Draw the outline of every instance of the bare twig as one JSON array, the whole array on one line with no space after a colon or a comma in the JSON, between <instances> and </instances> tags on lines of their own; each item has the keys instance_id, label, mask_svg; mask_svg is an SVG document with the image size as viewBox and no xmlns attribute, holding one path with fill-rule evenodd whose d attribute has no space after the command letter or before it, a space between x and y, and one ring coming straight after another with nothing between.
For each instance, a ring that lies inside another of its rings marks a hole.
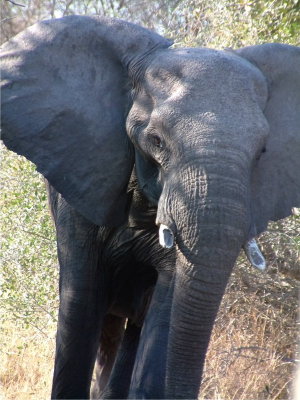
<instances>
[{"instance_id":1,"label":"bare twig","mask_svg":"<svg viewBox=\"0 0 300 400\"><path fill-rule=\"evenodd\" d=\"M111 0L110 1L110 6L112 11L114 12L114 2Z\"/></svg>"},{"instance_id":2,"label":"bare twig","mask_svg":"<svg viewBox=\"0 0 300 400\"><path fill-rule=\"evenodd\" d=\"M53 0L52 2L51 9L51 13L50 11L51 17L52 18L54 18L55 11L56 5L56 0Z\"/></svg>"},{"instance_id":3,"label":"bare twig","mask_svg":"<svg viewBox=\"0 0 300 400\"><path fill-rule=\"evenodd\" d=\"M21 229L21 231L29 234L43 239L51 242L53 241L49 238L45 236L32 231L27 230L23 229Z\"/></svg>"},{"instance_id":4,"label":"bare twig","mask_svg":"<svg viewBox=\"0 0 300 400\"><path fill-rule=\"evenodd\" d=\"M120 11L124 5L125 1L126 0L120 0L119 6L118 7L118 11Z\"/></svg>"},{"instance_id":5,"label":"bare twig","mask_svg":"<svg viewBox=\"0 0 300 400\"><path fill-rule=\"evenodd\" d=\"M226 351L220 352L221 353L225 353L230 354L231 352L234 353L238 353L237 356L238 357L246 358L256 360L254 361L262 362L266 361L270 358L260 358L251 356L243 355L242 352L250 350L251 351L262 351L267 353L271 356L272 353L273 355L273 351L269 349L263 348L259 346L244 346L236 348L232 348L230 352ZM300 362L300 360L294 359L275 352L275 354L281 361L289 363L294 363L296 364Z\"/></svg>"},{"instance_id":6,"label":"bare twig","mask_svg":"<svg viewBox=\"0 0 300 400\"><path fill-rule=\"evenodd\" d=\"M44 337L48 337L48 333L46 333L36 324L31 321L28 321L27 319L28 324L30 325L39 331Z\"/></svg>"},{"instance_id":7,"label":"bare twig","mask_svg":"<svg viewBox=\"0 0 300 400\"><path fill-rule=\"evenodd\" d=\"M11 0L4 0L8 2L9 2L14 5L22 7L27 7L25 5L18 3L15 2Z\"/></svg>"},{"instance_id":8,"label":"bare twig","mask_svg":"<svg viewBox=\"0 0 300 400\"><path fill-rule=\"evenodd\" d=\"M7 17L3 19L0 21L1 23L5 22L9 20L15 19L17 17L15 16L13 17Z\"/></svg>"},{"instance_id":9,"label":"bare twig","mask_svg":"<svg viewBox=\"0 0 300 400\"><path fill-rule=\"evenodd\" d=\"M66 4L65 5L65 9L63 13L64 17L66 15L68 15L69 10L73 2L73 0L68 0Z\"/></svg>"},{"instance_id":10,"label":"bare twig","mask_svg":"<svg viewBox=\"0 0 300 400\"><path fill-rule=\"evenodd\" d=\"M102 8L103 15L105 16L107 14L104 4L103 0L100 0Z\"/></svg>"}]
</instances>

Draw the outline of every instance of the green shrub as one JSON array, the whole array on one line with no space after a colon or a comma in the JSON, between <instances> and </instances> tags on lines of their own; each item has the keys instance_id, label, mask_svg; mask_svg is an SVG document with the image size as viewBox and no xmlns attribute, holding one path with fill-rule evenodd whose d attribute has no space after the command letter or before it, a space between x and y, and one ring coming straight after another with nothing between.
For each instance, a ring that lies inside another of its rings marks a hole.
<instances>
[{"instance_id":1,"label":"green shrub","mask_svg":"<svg viewBox=\"0 0 300 400\"><path fill-rule=\"evenodd\" d=\"M33 325L40 329L56 320L58 272L56 256L56 249L54 229L47 205L45 186L41 175L37 173L33 164L9 151L1 144L1 197L0 201L1 213L0 229L1 233L1 251L0 255L2 260L0 272L1 282L1 295L0 306L2 317L7 320L11 319L26 326Z\"/></svg>"}]
</instances>

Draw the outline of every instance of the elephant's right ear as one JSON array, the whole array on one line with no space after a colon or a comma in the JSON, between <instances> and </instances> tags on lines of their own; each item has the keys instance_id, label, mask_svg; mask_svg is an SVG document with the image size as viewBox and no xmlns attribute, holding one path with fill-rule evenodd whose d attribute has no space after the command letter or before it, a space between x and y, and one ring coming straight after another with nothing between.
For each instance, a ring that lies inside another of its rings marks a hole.
<instances>
[{"instance_id":1,"label":"elephant's right ear","mask_svg":"<svg viewBox=\"0 0 300 400\"><path fill-rule=\"evenodd\" d=\"M125 119L131 104L130 96L131 84L129 76L131 67L140 65L140 61L156 49L171 46L169 41L150 31L124 21L91 17L69 16L61 19L41 22L28 29L3 46L2 57L2 139L8 148L26 157L37 165L37 169L45 176L53 187L74 207L87 218L99 225L121 223L125 216L127 203L126 190L134 159L133 148L127 137L125 129Z\"/></svg>"},{"instance_id":2,"label":"elephant's right ear","mask_svg":"<svg viewBox=\"0 0 300 400\"><path fill-rule=\"evenodd\" d=\"M264 151L261 155L252 173L252 208L253 224L256 228L256 234L263 232L267 227L268 221L276 221L290 215L293 207L300 207L300 47L274 43L246 47L236 51L239 55L245 58L262 72L268 87L268 97L264 109L264 114L268 122L270 131L266 141Z\"/></svg>"}]
</instances>

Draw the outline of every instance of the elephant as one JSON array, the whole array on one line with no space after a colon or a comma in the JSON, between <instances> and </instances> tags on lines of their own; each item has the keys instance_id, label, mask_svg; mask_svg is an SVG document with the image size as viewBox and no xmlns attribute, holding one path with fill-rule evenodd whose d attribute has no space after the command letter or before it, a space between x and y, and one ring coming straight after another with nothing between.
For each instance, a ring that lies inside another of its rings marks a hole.
<instances>
[{"instance_id":1,"label":"elephant","mask_svg":"<svg viewBox=\"0 0 300 400\"><path fill-rule=\"evenodd\" d=\"M300 49L295 46L273 43L250 46L238 49L176 48L170 40L133 23L104 17L69 16L37 23L6 43L2 49L2 140L8 148L32 161L46 180L50 207L56 229L60 273L59 286L60 300L52 399L110 398L193 399L198 397L206 353L215 319L231 271L242 248L246 250L252 263L264 269L264 262L254 238L266 229L268 222L287 217L300 203ZM95 362L97 379L90 395L92 375Z\"/></svg>"}]
</instances>

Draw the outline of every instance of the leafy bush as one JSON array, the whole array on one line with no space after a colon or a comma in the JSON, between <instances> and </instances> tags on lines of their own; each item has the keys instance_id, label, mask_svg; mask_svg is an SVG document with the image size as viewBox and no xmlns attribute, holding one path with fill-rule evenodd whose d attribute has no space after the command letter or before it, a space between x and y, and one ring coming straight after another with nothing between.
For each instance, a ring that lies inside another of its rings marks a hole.
<instances>
[{"instance_id":1,"label":"leafy bush","mask_svg":"<svg viewBox=\"0 0 300 400\"><path fill-rule=\"evenodd\" d=\"M2 234L1 247L1 296L0 305L3 319L11 319L26 326L33 325L40 329L56 319L58 270L57 271L56 248L53 224L48 210L45 186L41 176L37 173L33 164L9 151L1 145L2 162L1 175L1 197L0 201L1 215L0 230Z\"/></svg>"},{"instance_id":2,"label":"leafy bush","mask_svg":"<svg viewBox=\"0 0 300 400\"><path fill-rule=\"evenodd\" d=\"M235 48L267 42L280 42L297 45L300 45L300 1L296 0L276 0L256 1L241 0L237 1L217 0L186 0L178 2L177 6L170 15L169 25L167 29L169 36L174 37L178 46L206 46L216 48L220 48L231 47Z\"/></svg>"}]
</instances>

